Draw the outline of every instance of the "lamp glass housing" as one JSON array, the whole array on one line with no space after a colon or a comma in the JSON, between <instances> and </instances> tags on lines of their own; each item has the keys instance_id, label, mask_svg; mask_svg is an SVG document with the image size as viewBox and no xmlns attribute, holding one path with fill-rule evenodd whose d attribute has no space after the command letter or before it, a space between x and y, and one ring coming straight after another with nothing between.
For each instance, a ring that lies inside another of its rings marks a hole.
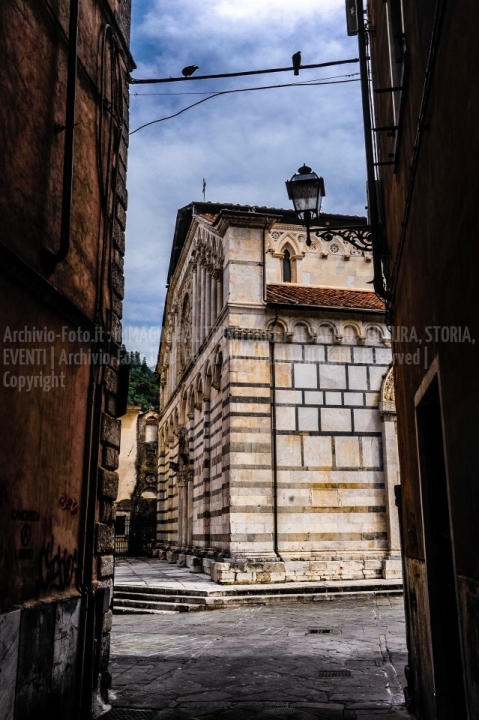
<instances>
[{"instance_id":1,"label":"lamp glass housing","mask_svg":"<svg viewBox=\"0 0 479 720\"><path fill-rule=\"evenodd\" d=\"M286 184L289 199L293 201L294 208L299 220L308 225L311 220L319 218L322 198L325 195L324 182L323 178L319 176L307 166L303 165L298 171Z\"/></svg>"}]
</instances>

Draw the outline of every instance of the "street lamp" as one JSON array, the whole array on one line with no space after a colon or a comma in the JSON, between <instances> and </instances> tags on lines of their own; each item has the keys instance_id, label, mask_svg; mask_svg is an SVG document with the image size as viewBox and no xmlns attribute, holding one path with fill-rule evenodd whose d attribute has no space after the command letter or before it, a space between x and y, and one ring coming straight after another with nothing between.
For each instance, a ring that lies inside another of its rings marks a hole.
<instances>
[{"instance_id":1,"label":"street lamp","mask_svg":"<svg viewBox=\"0 0 479 720\"><path fill-rule=\"evenodd\" d=\"M318 176L312 169L304 164L292 178L286 184L289 198L293 201L294 209L299 221L306 228L307 236L306 243L308 247L312 245L311 236L311 230L315 230L315 236L329 242L336 236L338 236L361 251L372 251L371 229L369 225L351 226L342 229L336 228L320 229L311 227L314 221L319 222L322 199L325 195L324 179Z\"/></svg>"},{"instance_id":2,"label":"street lamp","mask_svg":"<svg viewBox=\"0 0 479 720\"><path fill-rule=\"evenodd\" d=\"M288 196L293 202L295 212L299 220L305 225L307 233L306 245L311 246L310 230L312 221L319 220L322 199L325 195L324 179L318 176L313 170L304 163L286 184Z\"/></svg>"}]
</instances>

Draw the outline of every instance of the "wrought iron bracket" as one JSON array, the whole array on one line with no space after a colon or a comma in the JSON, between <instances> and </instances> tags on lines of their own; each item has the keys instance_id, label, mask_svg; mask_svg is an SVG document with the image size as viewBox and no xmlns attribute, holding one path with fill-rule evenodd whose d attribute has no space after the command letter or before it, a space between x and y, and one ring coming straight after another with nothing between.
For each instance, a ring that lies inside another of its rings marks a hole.
<instances>
[{"instance_id":1,"label":"wrought iron bracket","mask_svg":"<svg viewBox=\"0 0 479 720\"><path fill-rule=\"evenodd\" d=\"M369 226L362 226L358 227L352 227L343 229L333 228L324 229L315 231L315 236L327 242L331 242L335 237L339 237L350 244L357 249L364 252L372 252L372 244L371 231Z\"/></svg>"}]
</instances>

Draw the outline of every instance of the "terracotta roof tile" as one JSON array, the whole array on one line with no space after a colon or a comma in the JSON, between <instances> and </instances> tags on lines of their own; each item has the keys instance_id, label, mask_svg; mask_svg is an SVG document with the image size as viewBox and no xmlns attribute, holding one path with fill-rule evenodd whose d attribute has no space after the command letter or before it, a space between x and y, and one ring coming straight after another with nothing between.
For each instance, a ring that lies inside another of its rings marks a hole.
<instances>
[{"instance_id":1,"label":"terracotta roof tile","mask_svg":"<svg viewBox=\"0 0 479 720\"><path fill-rule=\"evenodd\" d=\"M206 213L201 213L200 216L204 218L210 222L214 222L217 216L216 214Z\"/></svg>"},{"instance_id":2,"label":"terracotta roof tile","mask_svg":"<svg viewBox=\"0 0 479 720\"><path fill-rule=\"evenodd\" d=\"M374 310L383 311L385 307L384 302L372 292L355 290L326 288L285 283L286 284L267 284L267 301L272 303L287 304L313 305Z\"/></svg>"}]
</instances>

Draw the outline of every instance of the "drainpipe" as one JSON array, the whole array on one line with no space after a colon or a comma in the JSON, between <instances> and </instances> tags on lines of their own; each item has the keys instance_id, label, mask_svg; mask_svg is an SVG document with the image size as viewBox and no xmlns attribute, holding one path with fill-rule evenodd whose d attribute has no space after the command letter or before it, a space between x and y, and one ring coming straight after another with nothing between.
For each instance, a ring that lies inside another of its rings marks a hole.
<instances>
[{"instance_id":1,"label":"drainpipe","mask_svg":"<svg viewBox=\"0 0 479 720\"><path fill-rule=\"evenodd\" d=\"M269 341L270 347L271 385L271 432L272 454L273 492L273 548L276 555L280 560L283 560L279 552L278 545L278 489L277 466L277 445L276 422L276 404L275 391L276 387L275 370L275 330L278 320L278 310L276 307L276 313L271 332L271 337Z\"/></svg>"},{"instance_id":2,"label":"drainpipe","mask_svg":"<svg viewBox=\"0 0 479 720\"><path fill-rule=\"evenodd\" d=\"M271 399L271 433L273 488L273 546L274 552L279 559L283 561L278 549L278 504L277 489L278 485L277 474L277 448L276 425L276 404L275 391L276 387L275 372L275 345L274 340L275 330L278 320L278 308L275 308L275 319L272 326L271 333L271 339L269 340L270 352ZM265 244L267 224L263 225L262 242L263 301L267 306L266 291L266 244Z\"/></svg>"},{"instance_id":3,"label":"drainpipe","mask_svg":"<svg viewBox=\"0 0 479 720\"><path fill-rule=\"evenodd\" d=\"M43 266L47 273L52 273L59 262L65 259L68 254L70 246L72 203L74 152L75 115L77 75L78 25L80 0L71 0L70 5L68 52L67 71L67 86L66 103L65 126L56 127L56 131L65 131L63 174L62 204L61 219L60 242L59 250L55 252L51 249L46 247L42 249L41 257Z\"/></svg>"}]
</instances>

